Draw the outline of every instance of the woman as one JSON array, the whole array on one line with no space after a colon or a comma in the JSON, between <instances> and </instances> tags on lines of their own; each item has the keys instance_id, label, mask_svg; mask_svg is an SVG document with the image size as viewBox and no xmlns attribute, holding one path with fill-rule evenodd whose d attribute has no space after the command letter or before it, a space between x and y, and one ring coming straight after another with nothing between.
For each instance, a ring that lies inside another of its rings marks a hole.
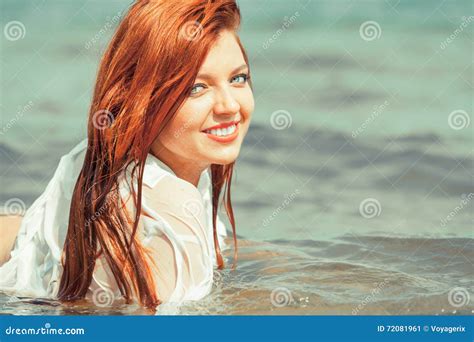
<instances>
[{"instance_id":1,"label":"woman","mask_svg":"<svg viewBox=\"0 0 474 342\"><path fill-rule=\"evenodd\" d=\"M233 232L235 253L236 239L230 192L233 167L249 125L254 105L249 79L248 59L236 33L240 20L239 10L234 0L191 0L175 1L141 0L134 3L120 24L101 61L89 116L88 137L62 158L54 176L43 193L25 214L10 259L0 267L0 290L28 296L55 298L64 301L72 301L95 295L102 290L124 298L129 302L135 299L145 307L154 308L163 302L179 303L185 300L198 300L211 292L213 263L221 269L224 265L220 247L226 229L217 215L221 195Z\"/></svg>"}]
</instances>

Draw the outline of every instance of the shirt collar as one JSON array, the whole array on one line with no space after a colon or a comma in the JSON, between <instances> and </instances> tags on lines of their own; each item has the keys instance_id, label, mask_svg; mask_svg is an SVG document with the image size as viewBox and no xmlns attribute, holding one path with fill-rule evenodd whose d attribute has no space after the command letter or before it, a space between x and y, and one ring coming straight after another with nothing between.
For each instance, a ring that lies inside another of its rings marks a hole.
<instances>
[{"instance_id":1,"label":"shirt collar","mask_svg":"<svg viewBox=\"0 0 474 342\"><path fill-rule=\"evenodd\" d=\"M166 175L170 175L173 177L177 177L170 167L152 154L153 153L149 153L146 160L143 178L143 182L147 187L153 188L157 184L160 179ZM201 174L199 179L197 188L203 196L204 196L209 189L211 184L210 179L209 171L210 171L208 166Z\"/></svg>"}]
</instances>

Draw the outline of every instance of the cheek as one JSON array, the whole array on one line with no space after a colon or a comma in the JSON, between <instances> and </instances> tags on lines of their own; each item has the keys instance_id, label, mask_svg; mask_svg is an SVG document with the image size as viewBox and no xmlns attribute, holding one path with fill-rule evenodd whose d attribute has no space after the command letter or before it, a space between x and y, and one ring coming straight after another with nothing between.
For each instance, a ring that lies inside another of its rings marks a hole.
<instances>
[{"instance_id":1,"label":"cheek","mask_svg":"<svg viewBox=\"0 0 474 342\"><path fill-rule=\"evenodd\" d=\"M242 115L248 120L250 120L253 112L254 110L254 99L252 90L249 87L246 92L243 93L240 99L241 115Z\"/></svg>"},{"instance_id":2,"label":"cheek","mask_svg":"<svg viewBox=\"0 0 474 342\"><path fill-rule=\"evenodd\" d=\"M244 119L244 124L240 127L242 128L243 138L246 134L249 128L250 123L254 109L254 99L253 94L250 88L244 93L243 93L239 100L240 104L240 113Z\"/></svg>"},{"instance_id":3,"label":"cheek","mask_svg":"<svg viewBox=\"0 0 474 342\"><path fill-rule=\"evenodd\" d=\"M199 133L211 107L209 103L205 98L200 101L194 100L187 100L183 105L164 131L159 138L162 143L175 150L181 146L183 147L193 145L192 139Z\"/></svg>"},{"instance_id":4,"label":"cheek","mask_svg":"<svg viewBox=\"0 0 474 342\"><path fill-rule=\"evenodd\" d=\"M165 130L162 133L159 138L162 143L167 146L179 144L182 139L181 139L186 131L189 127L189 124L184 116L176 116L167 126Z\"/></svg>"},{"instance_id":5,"label":"cheek","mask_svg":"<svg viewBox=\"0 0 474 342\"><path fill-rule=\"evenodd\" d=\"M212 109L212 104L210 100L205 97L200 98L187 100L179 114L179 121L181 125L181 130L185 130L184 134L191 136L196 134L200 132L209 114Z\"/></svg>"}]
</instances>

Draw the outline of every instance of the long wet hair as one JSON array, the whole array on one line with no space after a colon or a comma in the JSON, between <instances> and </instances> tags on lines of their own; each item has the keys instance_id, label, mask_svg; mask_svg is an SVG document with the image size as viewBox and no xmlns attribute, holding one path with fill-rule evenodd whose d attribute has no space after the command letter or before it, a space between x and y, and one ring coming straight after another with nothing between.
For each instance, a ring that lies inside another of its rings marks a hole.
<instances>
[{"instance_id":1,"label":"long wet hair","mask_svg":"<svg viewBox=\"0 0 474 342\"><path fill-rule=\"evenodd\" d=\"M62 257L63 270L59 287L58 298L63 301L71 301L84 298L91 283L96 260L100 256L104 257L114 277L122 296L129 302L135 297L145 307L153 308L160 304L146 251L138 239L136 233L141 212L142 187L145 162L153 142L174 116L188 96L199 69L212 45L222 30L236 31L240 23L240 11L234 0L138 0L131 6L116 31L101 60L88 119L88 145L83 165L75 186L70 207L69 224ZM222 198L233 232L235 259L237 251L235 223L232 207L230 189L234 163L227 165L211 165L213 235L218 268L223 268L224 264L218 241L216 223L221 189L225 189ZM134 214L128 214L119 193L120 176L129 166L133 165L132 178L136 183L136 192L133 186ZM240 41L236 35L247 65L248 60Z\"/></svg>"}]
</instances>

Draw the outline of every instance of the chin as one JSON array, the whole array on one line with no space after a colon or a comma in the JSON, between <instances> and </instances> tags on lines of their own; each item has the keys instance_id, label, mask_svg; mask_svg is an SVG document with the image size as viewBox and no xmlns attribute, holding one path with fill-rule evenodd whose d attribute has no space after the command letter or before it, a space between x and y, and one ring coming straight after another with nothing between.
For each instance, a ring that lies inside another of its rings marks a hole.
<instances>
[{"instance_id":1,"label":"chin","mask_svg":"<svg viewBox=\"0 0 474 342\"><path fill-rule=\"evenodd\" d=\"M236 152L235 152L223 154L219 156L212 156L211 161L212 164L225 165L231 164L231 163L235 162L239 154L239 151L238 151Z\"/></svg>"}]
</instances>

